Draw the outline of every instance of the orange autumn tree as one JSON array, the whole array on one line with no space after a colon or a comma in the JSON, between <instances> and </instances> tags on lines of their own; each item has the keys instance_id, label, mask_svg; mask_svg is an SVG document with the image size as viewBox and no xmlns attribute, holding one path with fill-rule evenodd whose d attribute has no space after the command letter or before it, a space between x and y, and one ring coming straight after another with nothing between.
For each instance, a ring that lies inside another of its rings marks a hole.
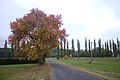
<instances>
[{"instance_id":1,"label":"orange autumn tree","mask_svg":"<svg viewBox=\"0 0 120 80\"><path fill-rule=\"evenodd\" d=\"M32 9L29 14L27 14L23 17L15 19L17 20L12 22L11 21L10 26L12 34L10 35L8 39L10 44L13 45L14 51L15 56L22 56L27 57L32 60L38 60L39 64L44 63L45 61L45 57L49 54L51 50L59 45L59 39L62 38L64 38L63 39L67 37L66 31L65 29L61 29L62 22L61 19L61 15L48 15L41 11L37 9Z\"/></svg>"}]
</instances>

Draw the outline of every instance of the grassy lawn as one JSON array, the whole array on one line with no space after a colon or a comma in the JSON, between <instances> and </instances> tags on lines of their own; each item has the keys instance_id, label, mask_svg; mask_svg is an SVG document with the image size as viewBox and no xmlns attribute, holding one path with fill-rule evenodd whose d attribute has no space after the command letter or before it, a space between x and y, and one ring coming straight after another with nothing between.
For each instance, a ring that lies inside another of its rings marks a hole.
<instances>
[{"instance_id":1,"label":"grassy lawn","mask_svg":"<svg viewBox=\"0 0 120 80\"><path fill-rule=\"evenodd\" d=\"M48 64L43 65L39 66L38 64L18 64L14 65L0 65L0 80L48 80Z\"/></svg>"},{"instance_id":2,"label":"grassy lawn","mask_svg":"<svg viewBox=\"0 0 120 80\"><path fill-rule=\"evenodd\" d=\"M81 70L85 71L89 73L91 73L98 76L105 78L103 79L112 80L120 80L120 58L94 58L94 63L88 63L90 59L88 58L82 58L79 60L71 60L73 59L66 60L62 59L60 60L54 59L55 61L60 62L66 64L70 66L76 67Z\"/></svg>"}]
</instances>

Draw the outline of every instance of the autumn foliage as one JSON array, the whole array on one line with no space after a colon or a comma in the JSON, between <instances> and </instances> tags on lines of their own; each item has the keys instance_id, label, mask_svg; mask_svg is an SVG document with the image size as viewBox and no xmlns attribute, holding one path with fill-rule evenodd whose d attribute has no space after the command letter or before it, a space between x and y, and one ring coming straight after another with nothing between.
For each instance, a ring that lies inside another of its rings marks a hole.
<instances>
[{"instance_id":1,"label":"autumn foliage","mask_svg":"<svg viewBox=\"0 0 120 80\"><path fill-rule=\"evenodd\" d=\"M13 45L14 51L15 56L21 56L28 57L30 59L35 60L37 59L41 61L41 59L43 64L44 62L44 58L50 53L51 49L52 49L58 46L59 40L60 38L64 38L67 37L66 31L65 29L61 29L62 22L61 19L61 15L48 15L41 11L37 9L32 9L29 14L27 14L24 16L20 18L17 18L16 21L11 22L10 25L11 30L12 34L9 37L9 43Z\"/></svg>"}]
</instances>

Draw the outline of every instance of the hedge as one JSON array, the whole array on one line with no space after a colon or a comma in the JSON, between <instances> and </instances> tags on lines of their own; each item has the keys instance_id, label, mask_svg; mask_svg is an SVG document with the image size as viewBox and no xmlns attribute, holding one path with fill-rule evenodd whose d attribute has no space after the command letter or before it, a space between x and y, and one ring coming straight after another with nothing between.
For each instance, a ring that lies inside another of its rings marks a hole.
<instances>
[{"instance_id":1,"label":"hedge","mask_svg":"<svg viewBox=\"0 0 120 80\"><path fill-rule=\"evenodd\" d=\"M38 60L34 60L34 61L23 58L22 59L20 58L0 58L0 65L4 65L13 64L23 64L34 63L38 63Z\"/></svg>"}]
</instances>

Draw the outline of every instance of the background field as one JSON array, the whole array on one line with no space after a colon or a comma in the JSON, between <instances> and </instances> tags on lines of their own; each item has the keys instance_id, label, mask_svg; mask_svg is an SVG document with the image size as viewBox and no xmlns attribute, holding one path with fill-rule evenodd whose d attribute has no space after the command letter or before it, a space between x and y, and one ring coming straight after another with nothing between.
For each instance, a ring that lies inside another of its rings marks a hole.
<instances>
[{"instance_id":1,"label":"background field","mask_svg":"<svg viewBox=\"0 0 120 80\"><path fill-rule=\"evenodd\" d=\"M0 80L48 80L48 64L43 65L39 66L38 64L18 64L14 65L0 65Z\"/></svg>"},{"instance_id":2,"label":"background field","mask_svg":"<svg viewBox=\"0 0 120 80\"><path fill-rule=\"evenodd\" d=\"M67 60L62 59L60 60L54 59L55 61L60 62L66 64L70 66L76 67L81 70L85 71L89 73L91 73L98 76L102 77L109 80L120 80L120 58L94 58L94 62L92 63L88 63L90 59L88 58L81 58L80 60L76 60L78 59L74 60L71 59Z\"/></svg>"}]
</instances>

